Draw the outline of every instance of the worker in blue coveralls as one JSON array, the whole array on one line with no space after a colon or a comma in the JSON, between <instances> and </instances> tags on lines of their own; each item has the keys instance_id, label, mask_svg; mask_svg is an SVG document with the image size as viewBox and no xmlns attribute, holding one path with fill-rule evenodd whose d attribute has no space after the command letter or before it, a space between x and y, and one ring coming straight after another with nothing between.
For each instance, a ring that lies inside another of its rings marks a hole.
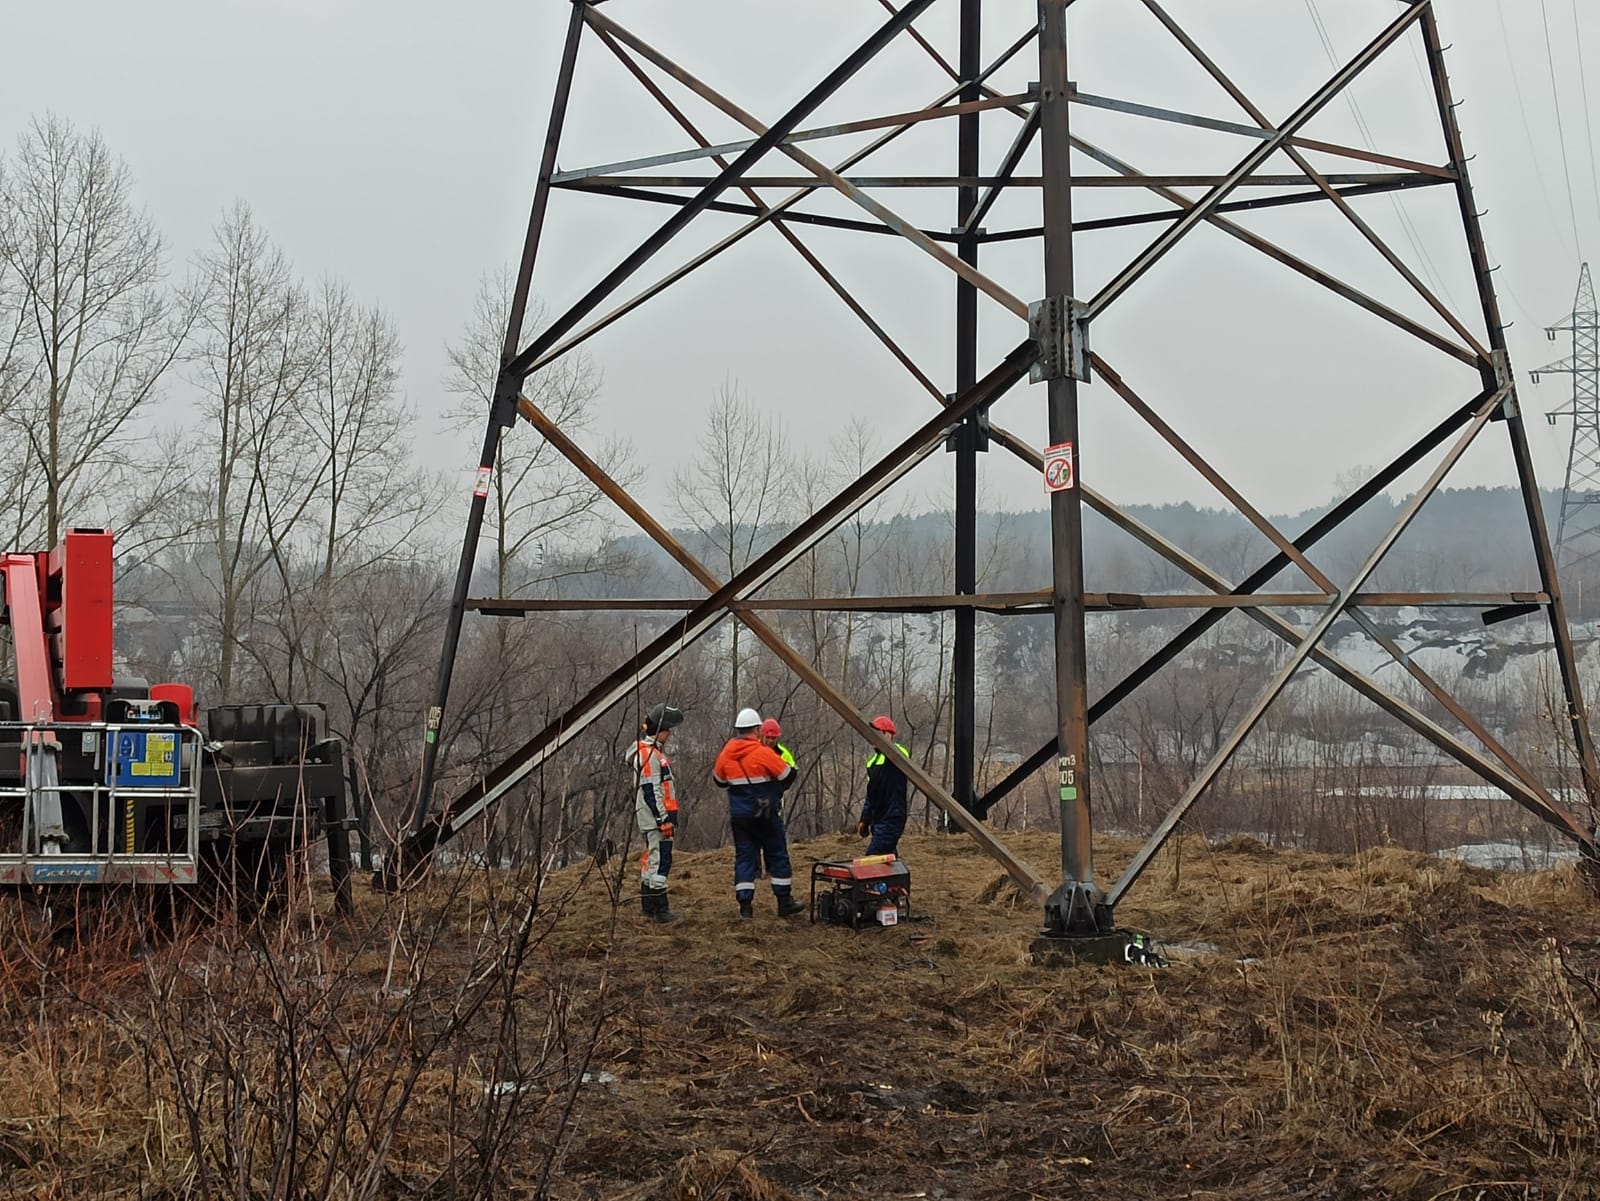
<instances>
[{"instance_id":1,"label":"worker in blue coveralls","mask_svg":"<svg viewBox=\"0 0 1600 1201\"><path fill-rule=\"evenodd\" d=\"M781 918L804 912L806 907L793 899L791 865L780 805L781 795L796 779L795 769L760 738L761 716L752 708L740 710L734 722L734 735L721 750L713 771L713 782L728 792L730 823L735 845L735 895L741 919L752 919L756 877L763 860Z\"/></svg>"},{"instance_id":2,"label":"worker in blue coveralls","mask_svg":"<svg viewBox=\"0 0 1600 1201\"><path fill-rule=\"evenodd\" d=\"M865 800L856 829L858 836L870 838L866 855L897 854L898 843L907 822L908 780L898 764L874 748L866 760L867 782ZM892 718L878 714L869 724L892 740L897 732ZM909 759L909 750L895 741L895 746L901 755Z\"/></svg>"}]
</instances>

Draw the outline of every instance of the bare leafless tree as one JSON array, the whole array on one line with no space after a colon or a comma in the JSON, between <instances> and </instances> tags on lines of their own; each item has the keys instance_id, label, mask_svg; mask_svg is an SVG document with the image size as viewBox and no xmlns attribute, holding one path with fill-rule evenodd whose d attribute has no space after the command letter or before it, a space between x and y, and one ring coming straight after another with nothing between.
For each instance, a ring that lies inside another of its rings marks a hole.
<instances>
[{"instance_id":1,"label":"bare leafless tree","mask_svg":"<svg viewBox=\"0 0 1600 1201\"><path fill-rule=\"evenodd\" d=\"M705 421L692 466L679 470L673 477L673 491L679 513L699 534L727 579L732 577L755 557L774 526L786 517L792 493L792 465L785 431L779 418L759 410L742 392L735 381L726 381L718 390ZM740 693L741 629L735 622L731 629L728 675L730 686L729 704L736 706L746 703Z\"/></svg>"},{"instance_id":2,"label":"bare leafless tree","mask_svg":"<svg viewBox=\"0 0 1600 1201\"><path fill-rule=\"evenodd\" d=\"M320 504L314 560L319 581L326 585L342 569L351 570L384 555L396 542L407 541L438 507L433 489L423 486L408 466L409 442L414 426L414 413L399 393L400 339L391 321L380 309L353 304L343 283L330 279L323 281L314 311L316 365L311 379L313 404L302 409L318 459Z\"/></svg>"},{"instance_id":3,"label":"bare leafless tree","mask_svg":"<svg viewBox=\"0 0 1600 1201\"><path fill-rule=\"evenodd\" d=\"M385 821L410 793L414 759L393 752L411 733L429 695L446 584L443 574L420 563L372 564L342 577L334 583L318 666L317 695L328 707L330 732L343 738L352 748L346 760L356 812L372 821L362 835L386 828Z\"/></svg>"},{"instance_id":4,"label":"bare leafless tree","mask_svg":"<svg viewBox=\"0 0 1600 1201\"><path fill-rule=\"evenodd\" d=\"M22 395L31 383L36 366L26 353L26 312L16 288L16 276L4 254L0 254L0 429L12 430L17 419ZM8 455L0 459L0 512L12 515L11 521L0 523L0 534L15 538L22 534L29 520L27 459ZM9 192L5 160L0 156L0 198ZM7 545L22 545L17 540Z\"/></svg>"},{"instance_id":5,"label":"bare leafless tree","mask_svg":"<svg viewBox=\"0 0 1600 1201\"><path fill-rule=\"evenodd\" d=\"M276 695L290 697L309 688L318 692L328 681L324 654L330 631L342 621L344 584L380 567L412 558L443 498L439 478L414 464L410 448L415 416L399 391L400 338L382 310L353 302L344 284L328 278L318 287L311 308L308 350L311 365L302 402L293 409L290 443L302 456L291 472L307 504L274 503L265 507L266 533L277 583L278 605L267 621L276 636L251 641L263 674Z\"/></svg>"},{"instance_id":6,"label":"bare leafless tree","mask_svg":"<svg viewBox=\"0 0 1600 1201\"><path fill-rule=\"evenodd\" d=\"M242 202L228 212L215 229L212 247L198 258L200 299L193 358L205 421L193 431L196 461L207 464L205 485L194 489L200 552L192 577L201 607L217 614L216 697L225 700L234 697L236 664L253 603L272 564L272 538L286 536L310 505L316 478L308 432L297 411L313 388L315 327L310 301L295 281L288 261L256 223Z\"/></svg>"},{"instance_id":7,"label":"bare leafless tree","mask_svg":"<svg viewBox=\"0 0 1600 1201\"><path fill-rule=\"evenodd\" d=\"M65 525L103 519L127 528L119 500L161 480L137 470L137 450L150 431L141 419L184 344L191 313L167 288L164 243L152 220L134 203L132 174L95 132L81 132L63 119L49 116L35 121L22 136L0 182L0 422L5 422L6 444L22 451L8 460L7 538L11 546L37 541L54 546Z\"/></svg>"},{"instance_id":8,"label":"bare leafless tree","mask_svg":"<svg viewBox=\"0 0 1600 1201\"><path fill-rule=\"evenodd\" d=\"M853 811L861 758L858 737L833 710L803 687L779 662L762 657L745 669L745 691L767 714L783 721L787 742L800 761L801 779L785 803L792 830L836 830ZM861 595L876 557L885 550L892 535L896 503L881 498L849 516L835 533L794 564L770 589L774 595L810 597ZM810 611L769 616L816 669L846 694L866 701L874 686L868 657L857 651L880 620L869 614ZM824 453L804 455L793 468L791 503L804 512L816 511L843 486L860 475L878 458L876 431L869 421L855 417L831 437Z\"/></svg>"},{"instance_id":9,"label":"bare leafless tree","mask_svg":"<svg viewBox=\"0 0 1600 1201\"><path fill-rule=\"evenodd\" d=\"M578 587L613 594L639 572L635 556L609 534L607 503L602 493L534 431L521 422L502 437L491 483L482 546L493 566L495 594L512 598ZM456 669L455 701L441 736L441 758L458 771L480 774L568 702L579 679L593 676L614 649L616 634L604 620L567 622L552 616L469 628ZM472 313L457 339L449 345L450 367L443 384L455 400L448 415L451 429L482 431L500 371L514 275L503 270L481 280ZM578 768L565 768L561 785L541 775L539 785L510 799L490 830L492 855L516 854L530 831L535 847L549 847L583 822L575 813L596 804L596 785L618 775L620 750ZM591 425L602 376L588 356L576 351L524 379L521 392L580 442ZM627 440L608 436L604 444L587 448L612 477L630 487L639 480ZM527 345L544 321L543 307L535 299L528 307L518 342ZM579 759L591 759L593 751L579 750Z\"/></svg>"},{"instance_id":10,"label":"bare leafless tree","mask_svg":"<svg viewBox=\"0 0 1600 1201\"><path fill-rule=\"evenodd\" d=\"M515 596L566 577L610 569L609 553L615 549L601 534L604 496L542 439L524 427L508 431L501 441L490 491L487 537L492 540L498 595ZM472 313L459 338L448 346L450 369L444 382L455 402L449 413L453 429L482 430L500 369L514 276L507 270L482 279ZM522 392L572 436L580 438L593 420L593 405L601 386L601 374L587 355L576 350L524 380ZM608 439L607 446L592 453L613 477L631 485L639 477L627 464L632 450L626 440ZM521 341L525 345L544 321L543 307L535 300L528 305Z\"/></svg>"},{"instance_id":11,"label":"bare leafless tree","mask_svg":"<svg viewBox=\"0 0 1600 1201\"><path fill-rule=\"evenodd\" d=\"M18 403L23 392L30 383L36 365L25 352L27 347L27 314L19 293L17 274L6 255L0 252L0 421L4 421ZM0 197L8 196L10 189L5 159L0 155ZM13 477L4 466L0 466L0 489L15 485ZM0 493L0 501L9 502L15 498L6 493Z\"/></svg>"}]
</instances>

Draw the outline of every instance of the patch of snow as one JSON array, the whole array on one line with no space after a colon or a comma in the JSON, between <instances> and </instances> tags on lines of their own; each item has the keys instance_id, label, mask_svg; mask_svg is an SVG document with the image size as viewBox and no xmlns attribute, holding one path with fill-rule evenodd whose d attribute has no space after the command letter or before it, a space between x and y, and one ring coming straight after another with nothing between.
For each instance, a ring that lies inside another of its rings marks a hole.
<instances>
[{"instance_id":1,"label":"patch of snow","mask_svg":"<svg viewBox=\"0 0 1600 1201\"><path fill-rule=\"evenodd\" d=\"M1577 849L1568 847L1544 848L1505 841L1465 844L1439 851L1440 856L1456 859L1472 866L1514 871L1537 871L1576 862L1578 858Z\"/></svg>"},{"instance_id":2,"label":"patch of snow","mask_svg":"<svg viewBox=\"0 0 1600 1201\"><path fill-rule=\"evenodd\" d=\"M1158 949L1160 954L1170 960L1179 962L1201 959L1219 954L1220 950L1216 944L1208 942L1193 942L1183 943L1161 942Z\"/></svg>"}]
</instances>

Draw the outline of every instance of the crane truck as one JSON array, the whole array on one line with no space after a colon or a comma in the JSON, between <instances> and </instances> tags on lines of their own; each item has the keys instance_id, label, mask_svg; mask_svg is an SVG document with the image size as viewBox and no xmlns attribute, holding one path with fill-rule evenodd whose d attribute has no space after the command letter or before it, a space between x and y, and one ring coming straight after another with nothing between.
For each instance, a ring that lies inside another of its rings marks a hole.
<instances>
[{"instance_id":1,"label":"crane truck","mask_svg":"<svg viewBox=\"0 0 1600 1201\"><path fill-rule=\"evenodd\" d=\"M325 836L336 904L349 912L351 860L342 743L321 734L327 724L322 706L307 703L209 706L202 729L191 685L115 678L113 671L113 535L105 529L71 529L53 551L0 554L0 625L10 626L15 679L0 679L0 885L44 888L130 885L183 887L218 879L260 901L278 887L296 851Z\"/></svg>"}]
</instances>

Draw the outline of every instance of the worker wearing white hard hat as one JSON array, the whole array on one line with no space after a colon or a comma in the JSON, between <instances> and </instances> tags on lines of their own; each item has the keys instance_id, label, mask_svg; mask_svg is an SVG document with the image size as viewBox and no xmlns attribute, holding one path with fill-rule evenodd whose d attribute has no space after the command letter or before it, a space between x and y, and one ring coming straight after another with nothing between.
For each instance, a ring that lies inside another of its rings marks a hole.
<instances>
[{"instance_id":1,"label":"worker wearing white hard hat","mask_svg":"<svg viewBox=\"0 0 1600 1201\"><path fill-rule=\"evenodd\" d=\"M787 917L804 911L804 907L792 898L792 870L780 805L781 794L795 781L795 769L760 739L761 715L753 708L742 708L734 719L734 734L719 753L713 772L713 782L728 791L730 823L735 843L734 891L741 919L752 918L756 875L764 862L780 916Z\"/></svg>"}]
</instances>

